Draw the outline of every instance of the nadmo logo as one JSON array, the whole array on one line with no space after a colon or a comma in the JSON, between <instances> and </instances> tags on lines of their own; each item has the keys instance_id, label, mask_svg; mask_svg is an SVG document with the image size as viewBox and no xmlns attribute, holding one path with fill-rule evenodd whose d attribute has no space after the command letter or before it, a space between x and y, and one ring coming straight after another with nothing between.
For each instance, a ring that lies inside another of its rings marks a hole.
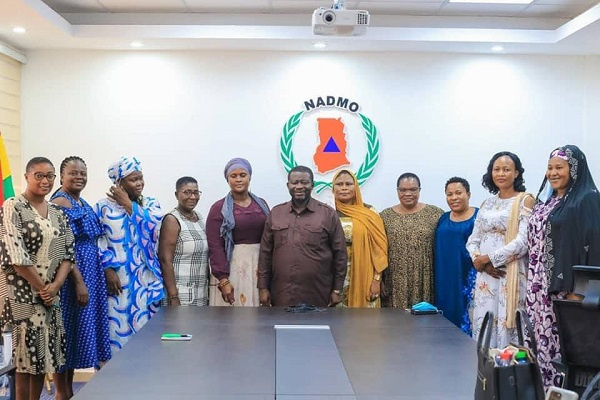
<instances>
[{"instance_id":1,"label":"nadmo logo","mask_svg":"<svg viewBox=\"0 0 600 400\"><path fill-rule=\"evenodd\" d=\"M376 127L369 118L359 112L360 108L359 104L343 97L324 96L304 101L304 109L291 116L283 128L280 143L280 154L286 173L298 164L293 148L297 132L302 131L304 135L311 135L318 137L318 143L312 152L312 163L307 160L300 160L303 165L314 165L316 175L324 175L346 167L350 167L354 164L349 158L349 139L356 136L347 131L356 125L360 126L366 140L365 154L361 165L354 171L360 186L367 181L372 174L379 158L379 140ZM325 189L332 187L331 180L318 180L315 176L314 189L318 194ZM301 122L314 113L316 114L312 126L307 129L302 129ZM305 144L311 142L310 137L305 137L301 142Z\"/></svg>"}]
</instances>

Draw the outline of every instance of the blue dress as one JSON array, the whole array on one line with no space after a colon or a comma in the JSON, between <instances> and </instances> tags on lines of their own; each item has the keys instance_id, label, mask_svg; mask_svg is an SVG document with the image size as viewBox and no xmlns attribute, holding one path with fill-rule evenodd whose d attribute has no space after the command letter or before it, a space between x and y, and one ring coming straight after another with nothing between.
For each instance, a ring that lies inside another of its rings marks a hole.
<instances>
[{"instance_id":1,"label":"blue dress","mask_svg":"<svg viewBox=\"0 0 600 400\"><path fill-rule=\"evenodd\" d=\"M102 199L95 205L95 211L100 221L104 235L98 240L102 269L112 268L118 276L122 290L119 295L108 295L109 336L113 355L124 346L130 338L140 330L157 311L164 294L161 268L158 258L158 239L163 213L157 200L150 197L142 197L139 202L132 202L132 212L130 216L121 205L108 198Z\"/></svg>"},{"instance_id":2,"label":"blue dress","mask_svg":"<svg viewBox=\"0 0 600 400\"><path fill-rule=\"evenodd\" d=\"M67 216L75 238L75 259L89 293L89 304L85 307L81 307L77 304L74 284L69 277L61 289L62 314L67 338L66 368L70 369L94 367L101 362L109 360L111 356L109 338L107 307L107 291L103 269L101 267L97 239L102 233L101 227L94 210L80 197L81 205L69 195L61 190L52 195L52 199L60 197L66 198L71 204L72 208L62 208Z\"/></svg>"},{"instance_id":3,"label":"blue dress","mask_svg":"<svg viewBox=\"0 0 600 400\"><path fill-rule=\"evenodd\" d=\"M472 232L478 209L476 208L472 217L466 221L455 222L450 219L450 212L446 212L440 217L436 230L434 256L434 273L435 305L443 311L443 315L467 334L471 334L471 325L468 310L473 297L473 290L476 277L476 273L471 259L465 245Z\"/></svg>"}]
</instances>

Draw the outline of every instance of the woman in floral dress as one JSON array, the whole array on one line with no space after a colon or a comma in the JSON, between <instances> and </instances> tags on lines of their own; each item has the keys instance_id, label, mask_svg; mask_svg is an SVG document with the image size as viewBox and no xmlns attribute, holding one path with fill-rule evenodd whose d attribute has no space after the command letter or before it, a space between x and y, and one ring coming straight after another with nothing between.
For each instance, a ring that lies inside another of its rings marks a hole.
<instances>
[{"instance_id":1,"label":"woman in floral dress","mask_svg":"<svg viewBox=\"0 0 600 400\"><path fill-rule=\"evenodd\" d=\"M527 222L534 203L533 197L525 193L523 174L524 170L518 156L509 152L501 152L494 155L489 163L487 171L482 180L483 185L494 195L483 202L476 218L473 232L469 238L466 245L477 273L473 301L473 325L472 334L475 339L479 336L485 314L489 311L494 313L494 320L490 346L503 348L516 339L515 315L516 309L524 306L527 262Z\"/></svg>"}]
</instances>

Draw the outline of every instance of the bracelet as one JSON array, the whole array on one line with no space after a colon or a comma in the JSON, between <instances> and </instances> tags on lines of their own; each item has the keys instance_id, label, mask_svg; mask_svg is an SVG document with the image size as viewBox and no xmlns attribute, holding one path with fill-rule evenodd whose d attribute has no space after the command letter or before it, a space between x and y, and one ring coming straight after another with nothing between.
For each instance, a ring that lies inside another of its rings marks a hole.
<instances>
[{"instance_id":1,"label":"bracelet","mask_svg":"<svg viewBox=\"0 0 600 400\"><path fill-rule=\"evenodd\" d=\"M230 282L228 278L223 278L225 279L220 280L217 286L218 288L222 288L230 284Z\"/></svg>"},{"instance_id":2,"label":"bracelet","mask_svg":"<svg viewBox=\"0 0 600 400\"><path fill-rule=\"evenodd\" d=\"M167 300L168 298L168 300L179 299L179 296L178 295L174 295L172 296L168 296Z\"/></svg>"},{"instance_id":3,"label":"bracelet","mask_svg":"<svg viewBox=\"0 0 600 400\"><path fill-rule=\"evenodd\" d=\"M380 281L381 279L381 274L377 273L375 275L374 273L373 280L376 281Z\"/></svg>"}]
</instances>

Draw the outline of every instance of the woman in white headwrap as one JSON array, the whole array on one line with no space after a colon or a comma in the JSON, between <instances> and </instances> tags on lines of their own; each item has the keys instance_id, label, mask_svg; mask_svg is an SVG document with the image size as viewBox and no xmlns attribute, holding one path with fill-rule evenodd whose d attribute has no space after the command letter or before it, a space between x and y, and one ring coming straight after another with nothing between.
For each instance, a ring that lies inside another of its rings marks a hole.
<instances>
[{"instance_id":1,"label":"woman in white headwrap","mask_svg":"<svg viewBox=\"0 0 600 400\"><path fill-rule=\"evenodd\" d=\"M143 196L144 181L140 163L135 157L122 157L110 166L108 174L113 183L105 199L100 200L96 205L95 210L103 227L104 235L98 242L101 255L101 263L105 273L108 292L108 312L111 349L113 353L120 349L136 332L140 330L156 311L163 296L163 285L160 266L157 253L157 246L160 224L163 214L156 199Z\"/></svg>"}]
</instances>

